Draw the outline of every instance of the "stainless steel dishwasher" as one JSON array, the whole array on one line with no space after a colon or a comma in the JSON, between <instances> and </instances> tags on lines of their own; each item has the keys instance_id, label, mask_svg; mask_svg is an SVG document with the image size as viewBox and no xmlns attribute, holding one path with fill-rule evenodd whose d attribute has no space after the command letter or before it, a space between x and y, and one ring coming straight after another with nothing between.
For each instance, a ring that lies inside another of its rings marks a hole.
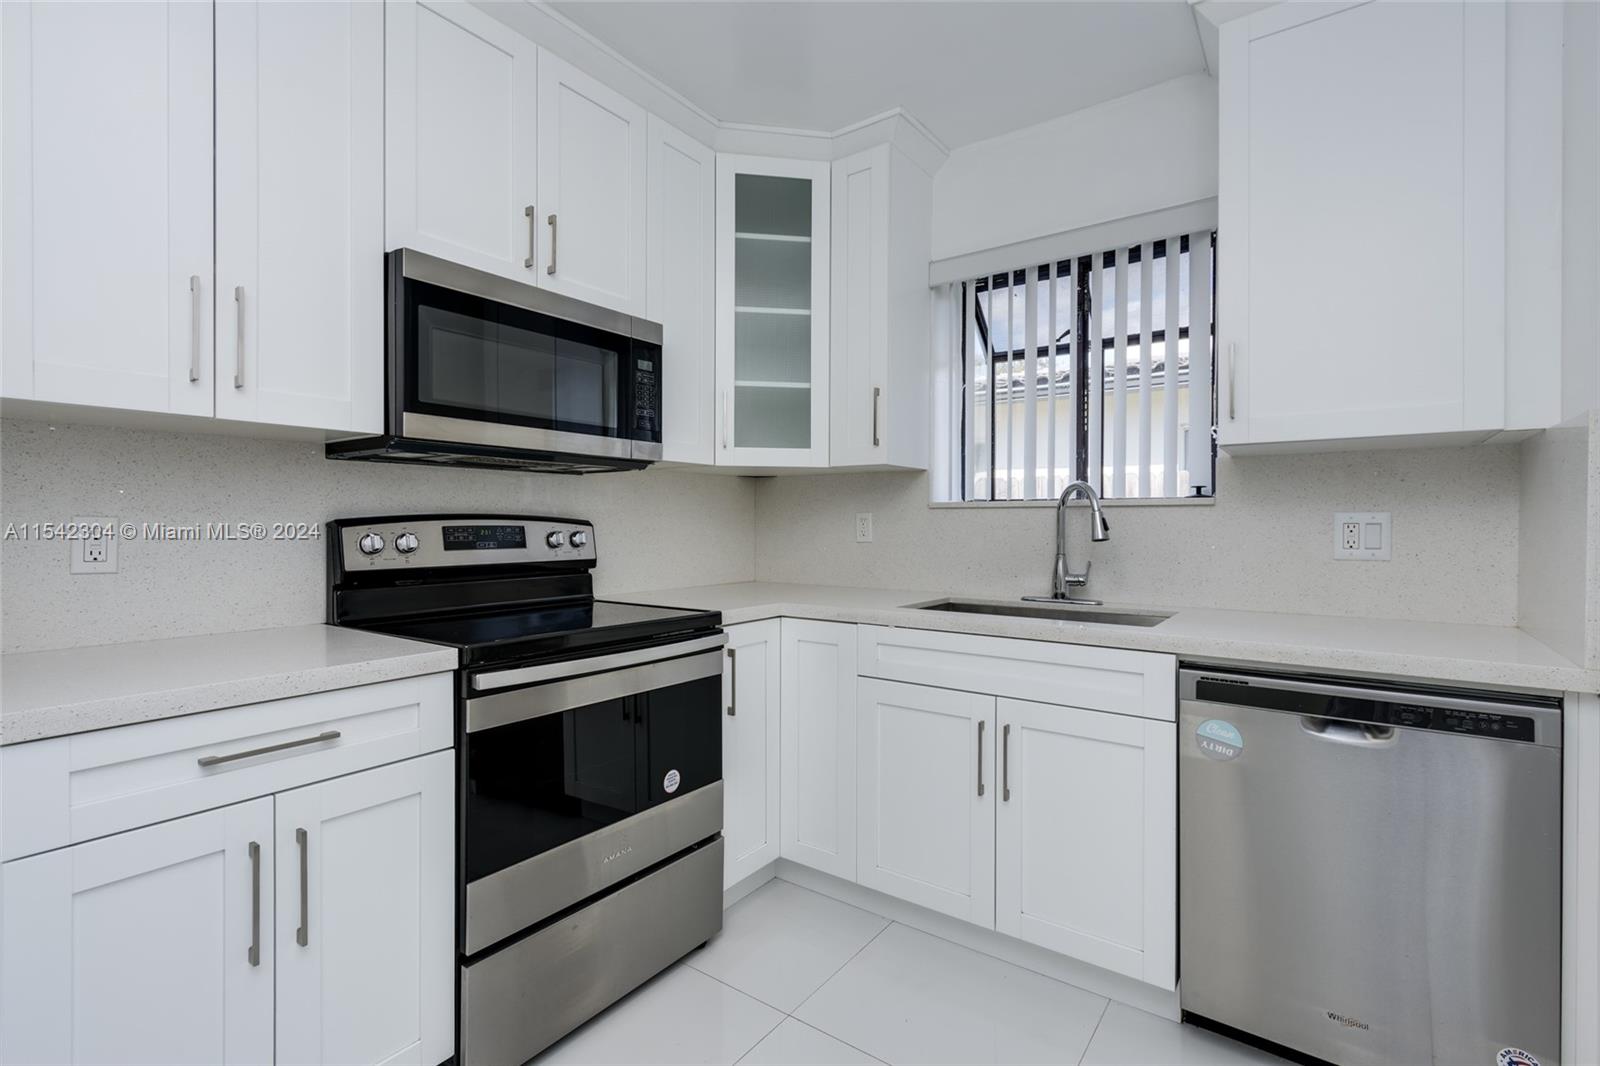
<instances>
[{"instance_id":1,"label":"stainless steel dishwasher","mask_svg":"<svg viewBox=\"0 0 1600 1066\"><path fill-rule=\"evenodd\" d=\"M1353 1066L1393 1063L1555 1066L1559 1055L1561 862L1561 713L1559 700L1187 665L1179 674L1180 1001L1187 1020L1230 1028L1320 1058Z\"/></svg>"}]
</instances>

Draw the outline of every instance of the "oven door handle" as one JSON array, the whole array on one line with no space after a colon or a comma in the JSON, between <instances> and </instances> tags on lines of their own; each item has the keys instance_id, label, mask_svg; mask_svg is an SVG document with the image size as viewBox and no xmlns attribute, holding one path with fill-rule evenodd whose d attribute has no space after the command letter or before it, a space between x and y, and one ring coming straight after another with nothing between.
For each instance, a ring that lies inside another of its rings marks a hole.
<instances>
[{"instance_id":1,"label":"oven door handle","mask_svg":"<svg viewBox=\"0 0 1600 1066\"><path fill-rule=\"evenodd\" d=\"M720 631L706 637L609 654L477 674L471 678L471 689L477 692L493 691L516 685L555 680L606 671L686 656L697 652L720 649L727 643L727 635Z\"/></svg>"},{"instance_id":2,"label":"oven door handle","mask_svg":"<svg viewBox=\"0 0 1600 1066\"><path fill-rule=\"evenodd\" d=\"M720 633L709 648L698 641L676 645L679 654L599 672L560 678L514 690L470 698L465 701L465 731L469 734L555 713L601 703L706 678L721 678L723 668L721 647L727 639ZM681 653L691 643L702 650ZM609 656L584 661L592 663Z\"/></svg>"}]
</instances>

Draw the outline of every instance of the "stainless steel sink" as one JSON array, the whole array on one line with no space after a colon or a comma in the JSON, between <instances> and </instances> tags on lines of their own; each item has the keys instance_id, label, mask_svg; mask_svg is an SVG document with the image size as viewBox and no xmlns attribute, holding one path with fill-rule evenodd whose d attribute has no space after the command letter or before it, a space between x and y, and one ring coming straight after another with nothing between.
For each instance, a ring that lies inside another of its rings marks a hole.
<instances>
[{"instance_id":1,"label":"stainless steel sink","mask_svg":"<svg viewBox=\"0 0 1600 1066\"><path fill-rule=\"evenodd\" d=\"M913 605L914 609L955 613L1047 619L1082 623L1150 627L1156 626L1171 617L1171 613L1151 612L1129 612L1103 608L1035 603L1021 603L952 599L945 599Z\"/></svg>"}]
</instances>

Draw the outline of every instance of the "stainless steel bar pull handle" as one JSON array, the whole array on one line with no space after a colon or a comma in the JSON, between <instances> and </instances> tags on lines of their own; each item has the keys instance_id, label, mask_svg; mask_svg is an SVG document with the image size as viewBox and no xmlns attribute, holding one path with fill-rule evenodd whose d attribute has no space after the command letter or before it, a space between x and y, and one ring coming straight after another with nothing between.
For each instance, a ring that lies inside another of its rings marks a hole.
<instances>
[{"instance_id":1,"label":"stainless steel bar pull handle","mask_svg":"<svg viewBox=\"0 0 1600 1066\"><path fill-rule=\"evenodd\" d=\"M191 296L191 359L188 380L192 383L200 381L201 371L201 348L202 308L200 296L201 281L199 275L191 275L189 281Z\"/></svg>"},{"instance_id":2,"label":"stainless steel bar pull handle","mask_svg":"<svg viewBox=\"0 0 1600 1066\"><path fill-rule=\"evenodd\" d=\"M308 896L308 834L304 828L296 828L295 837L299 852L300 865L299 872L300 922L296 932L296 941L299 946L307 946L309 941Z\"/></svg>"},{"instance_id":3,"label":"stainless steel bar pull handle","mask_svg":"<svg viewBox=\"0 0 1600 1066\"><path fill-rule=\"evenodd\" d=\"M551 213L547 219L551 232L551 252L550 263L547 269L547 274L554 276L557 272L557 259L558 239L557 214Z\"/></svg>"},{"instance_id":4,"label":"stainless steel bar pull handle","mask_svg":"<svg viewBox=\"0 0 1600 1066\"><path fill-rule=\"evenodd\" d=\"M535 207L530 204L525 209L525 216L528 221L528 253L524 261L524 267L530 269L534 266L536 246L536 229L537 225Z\"/></svg>"},{"instance_id":5,"label":"stainless steel bar pull handle","mask_svg":"<svg viewBox=\"0 0 1600 1066\"><path fill-rule=\"evenodd\" d=\"M234 295L236 307L236 362L234 378L234 389L244 389L244 369L246 332L245 307L245 296L243 286L235 286Z\"/></svg>"},{"instance_id":6,"label":"stainless steel bar pull handle","mask_svg":"<svg viewBox=\"0 0 1600 1066\"><path fill-rule=\"evenodd\" d=\"M983 776L983 750L986 721L980 719L978 723L977 768L977 797L983 797L985 793L985 786Z\"/></svg>"},{"instance_id":7,"label":"stainless steel bar pull handle","mask_svg":"<svg viewBox=\"0 0 1600 1066\"><path fill-rule=\"evenodd\" d=\"M251 907L252 939L247 954L248 963L252 966L260 966L261 873L260 846L258 842L252 841L248 845L248 853L251 865L252 877L252 890Z\"/></svg>"},{"instance_id":8,"label":"stainless steel bar pull handle","mask_svg":"<svg viewBox=\"0 0 1600 1066\"><path fill-rule=\"evenodd\" d=\"M1237 346L1235 342L1229 342L1229 362L1228 373L1229 377L1228 392L1229 417L1230 421L1236 420L1236 385L1237 373L1236 354Z\"/></svg>"},{"instance_id":9,"label":"stainless steel bar pull handle","mask_svg":"<svg viewBox=\"0 0 1600 1066\"><path fill-rule=\"evenodd\" d=\"M879 415L880 408L881 388L876 386L872 389L872 445L876 447L880 446Z\"/></svg>"},{"instance_id":10,"label":"stainless steel bar pull handle","mask_svg":"<svg viewBox=\"0 0 1600 1066\"><path fill-rule=\"evenodd\" d=\"M731 717L736 715L737 689L737 670L736 649L730 646L727 650L730 669L729 692L729 700L726 710L726 714Z\"/></svg>"},{"instance_id":11,"label":"stainless steel bar pull handle","mask_svg":"<svg viewBox=\"0 0 1600 1066\"><path fill-rule=\"evenodd\" d=\"M1002 802L1009 802L1010 797L1009 778L1009 736L1011 727L1008 722L1002 729Z\"/></svg>"},{"instance_id":12,"label":"stainless steel bar pull handle","mask_svg":"<svg viewBox=\"0 0 1600 1066\"><path fill-rule=\"evenodd\" d=\"M226 755L216 755L200 757L197 761L199 766L203 768L303 746L332 741L341 737L340 730L327 730L315 736L264 746Z\"/></svg>"}]
</instances>

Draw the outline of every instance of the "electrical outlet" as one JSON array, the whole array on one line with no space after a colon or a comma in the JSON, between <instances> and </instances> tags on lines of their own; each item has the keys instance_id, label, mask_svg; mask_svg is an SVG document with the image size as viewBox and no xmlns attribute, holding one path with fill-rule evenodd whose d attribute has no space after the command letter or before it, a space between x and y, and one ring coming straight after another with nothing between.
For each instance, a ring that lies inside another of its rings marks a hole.
<instances>
[{"instance_id":1,"label":"electrical outlet","mask_svg":"<svg viewBox=\"0 0 1600 1066\"><path fill-rule=\"evenodd\" d=\"M855 517L856 537L857 543L868 543L873 541L873 513L857 513Z\"/></svg>"},{"instance_id":2,"label":"electrical outlet","mask_svg":"<svg viewBox=\"0 0 1600 1066\"><path fill-rule=\"evenodd\" d=\"M81 536L69 540L69 573L76 574L116 573L118 569L115 530L115 519L102 517L80 517L72 520ZM87 536L97 532L99 536Z\"/></svg>"},{"instance_id":3,"label":"electrical outlet","mask_svg":"<svg viewBox=\"0 0 1600 1066\"><path fill-rule=\"evenodd\" d=\"M1392 529L1391 514L1387 512L1365 512L1361 513L1335 513L1334 518L1334 558L1338 560L1389 561L1392 555Z\"/></svg>"}]
</instances>

